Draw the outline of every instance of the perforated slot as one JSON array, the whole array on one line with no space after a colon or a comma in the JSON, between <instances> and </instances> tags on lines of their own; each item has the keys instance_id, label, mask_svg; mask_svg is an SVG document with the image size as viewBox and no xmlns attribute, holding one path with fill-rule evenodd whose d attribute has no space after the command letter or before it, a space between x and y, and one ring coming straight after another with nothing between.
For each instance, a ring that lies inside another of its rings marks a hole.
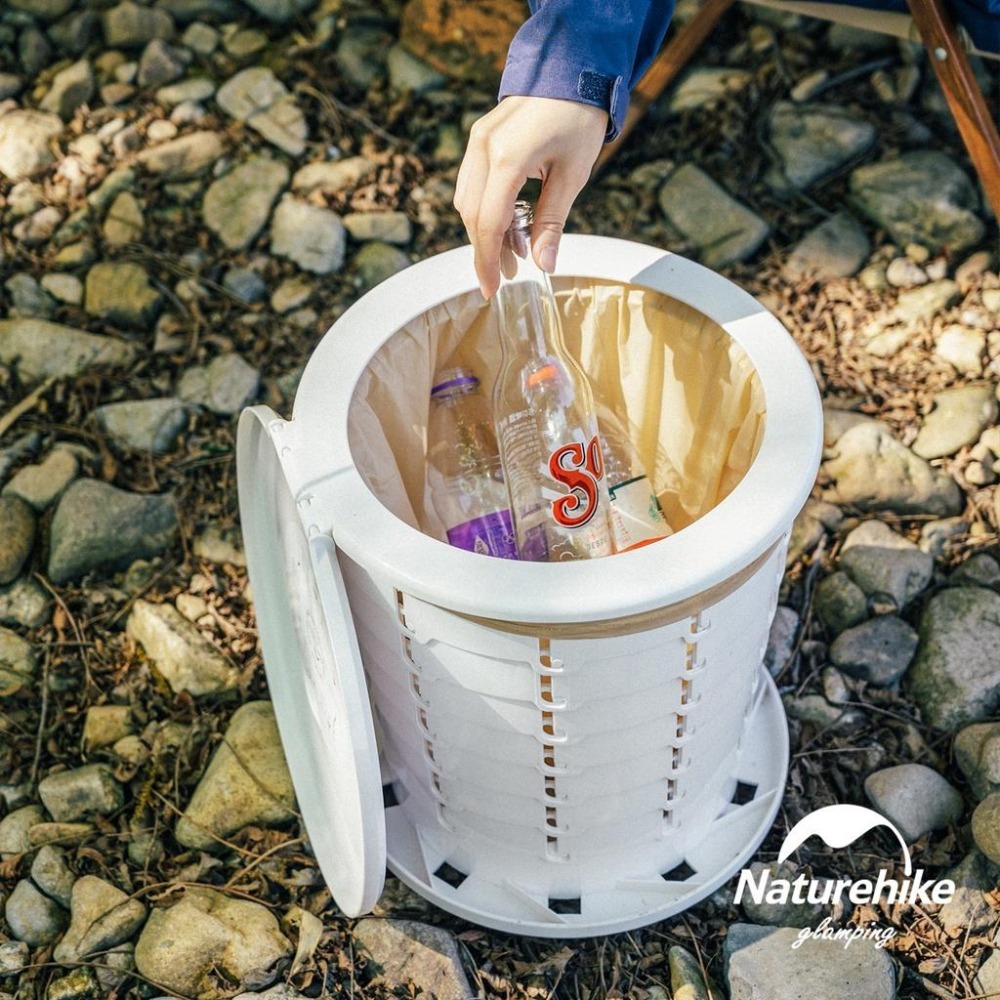
<instances>
[{"instance_id":1,"label":"perforated slot","mask_svg":"<svg viewBox=\"0 0 1000 1000\"><path fill-rule=\"evenodd\" d=\"M558 826L557 811L554 807L547 806L545 811L546 817L546 824L548 827L555 828Z\"/></svg>"},{"instance_id":2,"label":"perforated slot","mask_svg":"<svg viewBox=\"0 0 1000 1000\"><path fill-rule=\"evenodd\" d=\"M686 672L691 672L695 669L697 662L697 655L698 647L696 643L686 643L685 650L685 661L684 668Z\"/></svg>"},{"instance_id":3,"label":"perforated slot","mask_svg":"<svg viewBox=\"0 0 1000 1000\"><path fill-rule=\"evenodd\" d=\"M411 692L419 699L422 700L421 690L419 676L415 673L411 673L409 676Z\"/></svg>"},{"instance_id":4,"label":"perforated slot","mask_svg":"<svg viewBox=\"0 0 1000 1000\"><path fill-rule=\"evenodd\" d=\"M430 740L425 740L424 744L425 746L425 751L427 756L432 762L436 762L435 752L433 744Z\"/></svg>"},{"instance_id":5,"label":"perforated slot","mask_svg":"<svg viewBox=\"0 0 1000 1000\"><path fill-rule=\"evenodd\" d=\"M665 881L672 882L682 882L687 880L698 873L698 872L685 861L681 861L678 865L666 872L660 874Z\"/></svg>"},{"instance_id":6,"label":"perforated slot","mask_svg":"<svg viewBox=\"0 0 1000 1000\"><path fill-rule=\"evenodd\" d=\"M447 862L443 862L433 873L435 877L443 881L455 889L459 888L469 875Z\"/></svg>"},{"instance_id":7,"label":"perforated slot","mask_svg":"<svg viewBox=\"0 0 1000 1000\"><path fill-rule=\"evenodd\" d=\"M405 635L402 638L402 646L404 658L410 663L414 663L412 647L412 642L409 636Z\"/></svg>"},{"instance_id":8,"label":"perforated slot","mask_svg":"<svg viewBox=\"0 0 1000 1000\"><path fill-rule=\"evenodd\" d=\"M677 781L675 778L667 779L667 785L666 798L668 802L674 801L677 797Z\"/></svg>"},{"instance_id":9,"label":"perforated slot","mask_svg":"<svg viewBox=\"0 0 1000 1000\"><path fill-rule=\"evenodd\" d=\"M683 754L682 749L678 747L673 747L671 755L671 766L673 771L676 772L682 768L683 762Z\"/></svg>"},{"instance_id":10,"label":"perforated slot","mask_svg":"<svg viewBox=\"0 0 1000 1000\"><path fill-rule=\"evenodd\" d=\"M553 913L560 914L580 914L582 911L581 897L562 898L550 897L547 904L549 908Z\"/></svg>"},{"instance_id":11,"label":"perforated slot","mask_svg":"<svg viewBox=\"0 0 1000 1000\"><path fill-rule=\"evenodd\" d=\"M680 699L680 703L682 706L690 704L692 700L692 684L690 680L685 678L681 678Z\"/></svg>"},{"instance_id":12,"label":"perforated slot","mask_svg":"<svg viewBox=\"0 0 1000 1000\"><path fill-rule=\"evenodd\" d=\"M687 732L687 717L684 715L678 715L676 718L676 738L679 739L683 738Z\"/></svg>"},{"instance_id":13,"label":"perforated slot","mask_svg":"<svg viewBox=\"0 0 1000 1000\"><path fill-rule=\"evenodd\" d=\"M730 801L735 805L742 805L751 802L755 797L758 786L757 784L744 782L738 780L732 797Z\"/></svg>"},{"instance_id":14,"label":"perforated slot","mask_svg":"<svg viewBox=\"0 0 1000 1000\"><path fill-rule=\"evenodd\" d=\"M544 779L545 795L550 798L555 798L556 794L556 786L555 777L551 775L546 775Z\"/></svg>"},{"instance_id":15,"label":"perforated slot","mask_svg":"<svg viewBox=\"0 0 1000 1000\"><path fill-rule=\"evenodd\" d=\"M403 628L408 628L406 620L404 595L402 591L396 589L395 592L397 617Z\"/></svg>"},{"instance_id":16,"label":"perforated slot","mask_svg":"<svg viewBox=\"0 0 1000 1000\"><path fill-rule=\"evenodd\" d=\"M382 788L383 804L384 808L388 809L393 807L399 805L401 801L397 794L394 784L390 782L383 785Z\"/></svg>"}]
</instances>

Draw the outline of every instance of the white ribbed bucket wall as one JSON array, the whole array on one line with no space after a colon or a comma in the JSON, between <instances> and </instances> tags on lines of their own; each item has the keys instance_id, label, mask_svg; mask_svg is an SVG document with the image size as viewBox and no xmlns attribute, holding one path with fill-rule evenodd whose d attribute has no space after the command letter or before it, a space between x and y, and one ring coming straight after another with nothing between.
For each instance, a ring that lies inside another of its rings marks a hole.
<instances>
[{"instance_id":1,"label":"white ribbed bucket wall","mask_svg":"<svg viewBox=\"0 0 1000 1000\"><path fill-rule=\"evenodd\" d=\"M290 421L258 406L240 425L240 492L248 559L267 671L291 773L321 869L345 913L365 912L379 893L384 865L442 908L489 927L525 934L564 937L612 933L667 918L707 896L745 864L766 834L779 807L787 765L787 735L781 702L761 663L776 604L791 523L812 487L821 449L822 413L812 373L786 331L750 296L705 268L653 248L616 240L567 236L559 258L569 281L587 285L612 332L676 316L695 317L691 339L668 343L656 332L618 345L622 381L673 370L674 386L662 409L639 406L632 421L654 414L645 442L683 451L682 438L669 439L680 406L689 407L695 435L711 422L716 378L736 416L728 465L695 460L716 497L673 536L611 558L557 565L498 560L454 549L418 530L414 517L423 469L417 417L399 406L396 387L404 383L425 402L434 370L463 339L440 337L439 319L479 311L469 248L416 264L361 298L326 334L306 366ZM608 287L632 288L620 315L608 303ZM619 373L606 354L582 356L584 366ZM371 471L375 453L400 467L398 477ZM716 367L701 353L699 337L720 357ZM380 763L384 810L376 798Z\"/></svg>"},{"instance_id":2,"label":"white ribbed bucket wall","mask_svg":"<svg viewBox=\"0 0 1000 1000\"><path fill-rule=\"evenodd\" d=\"M706 895L747 851L747 834L772 818L782 791L749 764L741 771L741 741L766 689L760 667L785 561L783 541L744 584L726 597L667 625L608 637L552 639L486 627L385 585L345 560L344 569L381 738L390 815L396 811L401 842L389 858L403 879L452 911L479 921L495 906L509 929L556 936L577 934L577 926L623 929ZM773 734L776 753L769 772L784 772L783 731Z\"/></svg>"}]
</instances>

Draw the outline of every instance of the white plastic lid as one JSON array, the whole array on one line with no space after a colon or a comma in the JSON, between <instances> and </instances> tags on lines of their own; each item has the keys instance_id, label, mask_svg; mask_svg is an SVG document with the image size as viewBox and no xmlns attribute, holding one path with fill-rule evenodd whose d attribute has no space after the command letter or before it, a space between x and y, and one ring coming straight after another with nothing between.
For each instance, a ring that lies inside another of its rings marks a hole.
<instances>
[{"instance_id":1,"label":"white plastic lid","mask_svg":"<svg viewBox=\"0 0 1000 1000\"><path fill-rule=\"evenodd\" d=\"M297 503L294 472L295 450L283 440L291 426L264 405L244 410L238 427L237 466L240 510L249 574L268 684L298 804L322 874L339 908L350 917L370 912L383 889L386 863L386 841L380 770L370 703L355 632L332 537L310 523L307 506Z\"/></svg>"}]
</instances>

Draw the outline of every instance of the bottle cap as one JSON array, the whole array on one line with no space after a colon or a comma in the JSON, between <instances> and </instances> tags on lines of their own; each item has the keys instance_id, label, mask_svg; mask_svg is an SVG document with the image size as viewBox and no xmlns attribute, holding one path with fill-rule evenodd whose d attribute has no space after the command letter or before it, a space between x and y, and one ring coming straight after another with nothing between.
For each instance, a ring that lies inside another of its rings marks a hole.
<instances>
[{"instance_id":1,"label":"bottle cap","mask_svg":"<svg viewBox=\"0 0 1000 1000\"><path fill-rule=\"evenodd\" d=\"M431 387L431 397L451 392L464 387L477 388L481 381L467 368L453 368L444 370L437 375L438 381Z\"/></svg>"},{"instance_id":2,"label":"bottle cap","mask_svg":"<svg viewBox=\"0 0 1000 1000\"><path fill-rule=\"evenodd\" d=\"M541 383L557 379L559 375L559 371L556 365L552 364L546 364L529 374L527 378L527 386L534 387Z\"/></svg>"}]
</instances>

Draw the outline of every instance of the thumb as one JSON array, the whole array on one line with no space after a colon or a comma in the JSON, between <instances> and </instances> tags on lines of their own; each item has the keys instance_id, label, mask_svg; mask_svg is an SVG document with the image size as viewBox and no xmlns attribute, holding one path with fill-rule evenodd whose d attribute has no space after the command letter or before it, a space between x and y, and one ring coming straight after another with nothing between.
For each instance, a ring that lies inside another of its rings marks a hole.
<instances>
[{"instance_id":1,"label":"thumb","mask_svg":"<svg viewBox=\"0 0 1000 1000\"><path fill-rule=\"evenodd\" d=\"M582 186L569 183L557 175L551 175L542 187L534 214L532 233L532 255L537 265L545 272L552 273L555 269L559 244L570 209Z\"/></svg>"}]
</instances>

